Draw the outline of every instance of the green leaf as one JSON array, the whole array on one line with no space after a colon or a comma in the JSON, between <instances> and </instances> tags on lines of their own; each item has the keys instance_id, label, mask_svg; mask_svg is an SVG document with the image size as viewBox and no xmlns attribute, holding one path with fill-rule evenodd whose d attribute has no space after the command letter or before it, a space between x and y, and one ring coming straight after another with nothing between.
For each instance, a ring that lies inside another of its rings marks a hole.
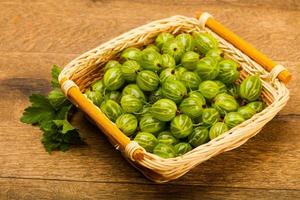
<instances>
[{"instance_id":1,"label":"green leaf","mask_svg":"<svg viewBox=\"0 0 300 200\"><path fill-rule=\"evenodd\" d=\"M52 77L51 84L53 89L58 88L60 88L60 85L58 81L58 77L61 72L61 67L60 69L57 65L53 65L51 72Z\"/></svg>"},{"instance_id":2,"label":"green leaf","mask_svg":"<svg viewBox=\"0 0 300 200\"><path fill-rule=\"evenodd\" d=\"M64 94L61 90L62 89L55 88L57 89L52 90L48 95L48 97L49 101L54 108L57 107L61 106L63 103L67 101L67 99Z\"/></svg>"},{"instance_id":3,"label":"green leaf","mask_svg":"<svg viewBox=\"0 0 300 200\"><path fill-rule=\"evenodd\" d=\"M51 110L46 110L36 107L27 107L24 112L22 117L21 118L21 122L29 124L39 124L43 122L43 121L47 121L52 119L54 115Z\"/></svg>"},{"instance_id":4,"label":"green leaf","mask_svg":"<svg viewBox=\"0 0 300 200\"><path fill-rule=\"evenodd\" d=\"M44 96L40 94L32 94L29 98L30 102L32 103L32 107L52 107L48 99Z\"/></svg>"},{"instance_id":5,"label":"green leaf","mask_svg":"<svg viewBox=\"0 0 300 200\"><path fill-rule=\"evenodd\" d=\"M47 121L45 121L40 124L40 126L41 130L45 132L48 131L48 132L52 131L56 131L57 129L57 128L53 121L51 120Z\"/></svg>"},{"instance_id":6,"label":"green leaf","mask_svg":"<svg viewBox=\"0 0 300 200\"><path fill-rule=\"evenodd\" d=\"M71 145L78 145L83 144L78 132L76 130L72 130L70 131L69 131L65 134L63 134L59 131L50 131L44 132L43 136L42 141L47 152L50 153L55 150L65 151L69 149Z\"/></svg>"},{"instance_id":7,"label":"green leaf","mask_svg":"<svg viewBox=\"0 0 300 200\"><path fill-rule=\"evenodd\" d=\"M66 120L53 120L54 124L59 128L62 134L66 134L68 131L75 130L75 128Z\"/></svg>"},{"instance_id":8,"label":"green leaf","mask_svg":"<svg viewBox=\"0 0 300 200\"><path fill-rule=\"evenodd\" d=\"M59 133L55 132L44 132L42 140L42 142L44 146L44 147L48 153L50 153L54 150L59 149L60 143L60 141L55 138L57 137L53 137Z\"/></svg>"},{"instance_id":9,"label":"green leaf","mask_svg":"<svg viewBox=\"0 0 300 200\"><path fill-rule=\"evenodd\" d=\"M37 94L34 94L30 96L30 100L32 104L33 105L25 109L23 114L21 118L21 122L29 124L39 124L45 121L48 121L55 117L55 111L49 102L49 100L45 97L41 95Z\"/></svg>"},{"instance_id":10,"label":"green leaf","mask_svg":"<svg viewBox=\"0 0 300 200\"><path fill-rule=\"evenodd\" d=\"M67 119L68 117L68 116L70 109L74 106L69 102L68 101L69 105L64 105L63 107L59 107L61 108L56 112L56 116L55 119Z\"/></svg>"},{"instance_id":11,"label":"green leaf","mask_svg":"<svg viewBox=\"0 0 300 200\"><path fill-rule=\"evenodd\" d=\"M73 106L70 101L66 98L60 89L60 86L57 79L62 69L54 65L52 69L52 80L51 82L53 90L46 96L39 94L34 94L29 97L29 99L32 105L25 109L21 118L21 122L36 125L38 125L43 132L42 142L47 152L51 153L52 151L57 150L65 151L69 149L72 144L81 144L83 143L76 129L67 121L70 110Z\"/></svg>"}]
</instances>

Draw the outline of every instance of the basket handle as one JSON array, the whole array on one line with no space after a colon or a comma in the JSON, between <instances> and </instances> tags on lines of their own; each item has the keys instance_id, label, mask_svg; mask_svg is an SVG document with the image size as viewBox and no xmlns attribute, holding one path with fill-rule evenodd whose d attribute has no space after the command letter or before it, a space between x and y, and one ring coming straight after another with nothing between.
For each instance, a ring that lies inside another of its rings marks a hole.
<instances>
[{"instance_id":1,"label":"basket handle","mask_svg":"<svg viewBox=\"0 0 300 200\"><path fill-rule=\"evenodd\" d=\"M205 12L197 12L195 18L199 19L200 23L202 26L206 26L239 49L251 58L262 66L269 72L276 68L278 69L278 64L259 51L254 47L250 44L220 23L213 18L209 13ZM286 69L284 68L278 75L279 80L286 84L291 80L292 76L290 72Z\"/></svg>"},{"instance_id":2,"label":"basket handle","mask_svg":"<svg viewBox=\"0 0 300 200\"><path fill-rule=\"evenodd\" d=\"M80 108L84 112L93 119L97 126L102 130L104 134L117 144L116 148L121 150L125 152L131 160L135 161L136 160L140 160L144 158L144 150L138 145L128 137L114 124L108 119L104 113L102 113L100 109L96 106L84 95L82 93L78 87L73 81L66 78L61 78L59 82L63 91L73 104Z\"/></svg>"}]
</instances>

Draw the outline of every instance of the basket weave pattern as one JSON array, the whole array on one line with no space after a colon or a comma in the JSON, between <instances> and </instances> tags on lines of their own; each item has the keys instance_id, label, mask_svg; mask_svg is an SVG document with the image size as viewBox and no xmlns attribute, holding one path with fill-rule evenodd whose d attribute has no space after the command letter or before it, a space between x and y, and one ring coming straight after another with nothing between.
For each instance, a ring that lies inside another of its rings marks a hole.
<instances>
[{"instance_id":1,"label":"basket weave pattern","mask_svg":"<svg viewBox=\"0 0 300 200\"><path fill-rule=\"evenodd\" d=\"M64 69L60 75L60 79L64 78L73 81L79 88L82 92L91 85L90 84L96 80L101 79L104 73L104 66L107 61L111 59L118 59L120 52L128 47L142 47L153 42L155 37L162 32L169 32L175 34L185 32L189 33L195 31L211 33L219 42L221 48L225 54L225 56L239 62L241 75L239 82L249 74L253 75L259 73L263 84L262 98L269 105L261 112L256 114L250 119L231 129L222 135L207 143L202 145L183 155L175 158L164 159L148 152L144 151L144 158L140 160L134 160L132 154L137 148L142 149L137 143L131 142L122 153L129 162L143 173L146 177L157 182L166 182L177 178L188 172L189 170L206 160L223 152L236 148L258 133L266 123L270 121L285 105L289 98L289 92L285 85L275 77L279 74L273 72L269 73L265 69L239 50L209 29L200 25L198 19L181 16L174 16L169 18L158 20L132 30L120 36L109 41L90 51L83 54L69 63ZM118 142L109 138L114 145ZM71 100L76 104L76 99ZM116 125L111 122L112 127ZM102 122L96 122L97 125Z\"/></svg>"}]
</instances>

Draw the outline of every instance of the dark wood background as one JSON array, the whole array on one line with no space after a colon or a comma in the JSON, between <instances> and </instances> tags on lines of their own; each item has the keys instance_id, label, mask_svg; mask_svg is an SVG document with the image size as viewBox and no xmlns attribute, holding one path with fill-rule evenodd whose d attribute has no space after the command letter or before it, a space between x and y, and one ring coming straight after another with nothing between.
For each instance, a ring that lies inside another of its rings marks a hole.
<instances>
[{"instance_id":1,"label":"dark wood background","mask_svg":"<svg viewBox=\"0 0 300 200\"><path fill-rule=\"evenodd\" d=\"M131 198L142 199L300 199L300 85L299 81L300 69L300 1L296 0L219 0L202 1L184 0L140 0L120 0L116 1L102 0L0 0L0 175L0 199L127 199ZM40 141L41 136L39 129L20 123L19 119L24 108L29 105L28 96L34 92L48 93L50 86L50 71L52 64L64 65L78 55L124 32L153 20L178 14L193 16L198 9L210 12L217 19L275 60L285 65L295 76L290 84L291 98L288 104L275 119L266 125L262 132L238 149L220 155L200 165L178 180L162 185L155 184L147 180L124 160L120 153L114 150L103 135L79 113L74 118L73 122L79 129L86 141L87 145L64 153L56 152L51 155L46 153Z\"/></svg>"}]
</instances>

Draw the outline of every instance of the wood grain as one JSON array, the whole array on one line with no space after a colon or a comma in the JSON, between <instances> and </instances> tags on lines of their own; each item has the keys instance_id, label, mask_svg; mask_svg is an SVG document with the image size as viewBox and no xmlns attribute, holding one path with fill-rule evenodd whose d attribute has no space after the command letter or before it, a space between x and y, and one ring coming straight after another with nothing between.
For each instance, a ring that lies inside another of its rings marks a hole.
<instances>
[{"instance_id":1,"label":"wood grain","mask_svg":"<svg viewBox=\"0 0 300 200\"><path fill-rule=\"evenodd\" d=\"M243 188L225 188L204 186L168 185L146 184L123 183L121 184L108 183L80 182L59 181L53 180L20 179L9 180L5 179L0 179L0 199L4 200L8 199L13 200L17 200L21 199L28 200L36 199L43 200L70 199L76 200L107 199L171 199L178 199L182 200L189 199L210 199L229 199L233 200L248 199L281 199L279 200L299 199L300 195L298 191L285 189L279 190L272 189L262 190Z\"/></svg>"},{"instance_id":2,"label":"wood grain","mask_svg":"<svg viewBox=\"0 0 300 200\"><path fill-rule=\"evenodd\" d=\"M299 20L294 20L300 17L298 10L285 10L271 9L268 7L253 6L249 7L250 3L238 3L234 1L219 3L203 3L200 1L185 3L179 3L179 1L173 4L167 2L153 1L150 9L143 2L137 1L88 1L82 0L71 4L66 1L60 1L57 3L54 1L38 1L22 3L1 3L1 10L7 10L6 15L0 18L0 24L6 24L5 29L0 36L1 41L0 46L0 51L42 52L69 53L81 53L98 45L105 41L131 29L156 19L167 17L177 14L181 14L189 16L194 16L195 11L199 9L209 11L224 24L233 30L275 60L281 60L298 61L300 57L297 51L300 47L300 43L292 42L300 38ZM294 2L278 1L278 9L283 4L296 7ZM274 51L274 47L279 47L285 46L285 51ZM268 1L262 5L270 5ZM132 12L137 13L132 16Z\"/></svg>"},{"instance_id":3,"label":"wood grain","mask_svg":"<svg viewBox=\"0 0 300 200\"><path fill-rule=\"evenodd\" d=\"M34 0L30 1L16 0L1 0L0 5L0 120L0 199L127 199L131 198L142 199L200 199L267 199L300 199L300 95L299 68L300 52L300 2L293 0L245 0L241 1L231 0L195 1L187 0L177 1L142 0L138 1L120 0L113 1L103 0ZM49 89L51 64L64 65L80 54L124 32L153 20L178 14L193 16L198 9L210 12L221 22L275 60L285 65L294 75L293 80L289 85L291 98L288 104L258 135L236 150L224 153L200 165L183 177L168 184L160 185L151 183L125 161L119 152L115 151L100 131L86 120L80 112L75 115L72 121L85 139L87 144L64 153L56 152L51 155L46 153L40 141L41 135L38 129L18 122L23 110L28 104L28 95L34 92L48 93Z\"/></svg>"}]
</instances>

